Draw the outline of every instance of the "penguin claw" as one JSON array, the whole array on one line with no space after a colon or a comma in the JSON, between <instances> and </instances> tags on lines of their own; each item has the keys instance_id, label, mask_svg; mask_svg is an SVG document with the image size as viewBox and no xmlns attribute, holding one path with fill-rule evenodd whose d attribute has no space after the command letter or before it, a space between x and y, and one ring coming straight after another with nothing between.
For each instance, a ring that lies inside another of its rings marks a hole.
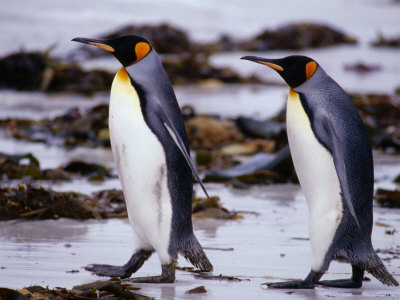
<instances>
[{"instance_id":1,"label":"penguin claw","mask_svg":"<svg viewBox=\"0 0 400 300\"><path fill-rule=\"evenodd\" d=\"M270 288L285 289L313 289L315 286L315 284L304 280L297 280L293 281L282 282L270 283L265 283L262 285L266 285Z\"/></svg>"},{"instance_id":2,"label":"penguin claw","mask_svg":"<svg viewBox=\"0 0 400 300\"><path fill-rule=\"evenodd\" d=\"M128 274L127 270L120 266L115 266L103 264L90 264L85 267L86 270L91 272L96 275L102 276L115 277L125 278L130 277L131 273Z\"/></svg>"}]
</instances>

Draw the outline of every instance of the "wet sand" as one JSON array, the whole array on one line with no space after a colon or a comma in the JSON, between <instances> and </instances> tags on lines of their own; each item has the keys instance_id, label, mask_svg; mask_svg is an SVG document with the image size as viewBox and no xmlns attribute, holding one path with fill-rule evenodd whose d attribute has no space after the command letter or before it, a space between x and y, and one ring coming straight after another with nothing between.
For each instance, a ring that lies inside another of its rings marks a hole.
<instances>
[{"instance_id":1,"label":"wet sand","mask_svg":"<svg viewBox=\"0 0 400 300\"><path fill-rule=\"evenodd\" d=\"M400 289L384 286L369 274L365 275L372 281L365 281L361 289L339 289L318 287L314 290L273 290L261 285L265 282L302 278L308 273L311 257L311 253L307 231L307 205L298 185L274 185L263 187L254 187L247 191L229 189L222 185L208 185L209 193L219 195L226 208L243 212L244 219L234 221L202 220L194 220L195 232L214 265L214 274L238 277L242 281L210 280L196 278L193 273L178 270L175 284L133 284L141 288L140 293L160 299L198 299L261 299L323 299L327 297L343 298L353 296L359 299L381 298L390 299L400 299ZM105 278L94 276L81 267L91 263L125 264L131 254L131 229L126 219L81 222L64 219L61 220L20 222L0 222L0 285L15 288L33 285L70 288L76 285ZM397 252L397 259L394 254L378 254L383 258L388 269L400 280L400 259L398 259L400 239L398 231L391 235L384 232L400 228L400 220L397 210L375 207L375 221L388 226L375 226L373 232L373 242L375 249L390 250ZM324 279L348 278L351 274L349 264L333 262ZM157 256L153 255L149 261L137 272L136 276L156 275L161 271ZM201 285L206 286L206 294L188 294L184 292ZM179 267L191 265L180 257ZM82 182L76 182L76 189L82 188Z\"/></svg>"}]
</instances>

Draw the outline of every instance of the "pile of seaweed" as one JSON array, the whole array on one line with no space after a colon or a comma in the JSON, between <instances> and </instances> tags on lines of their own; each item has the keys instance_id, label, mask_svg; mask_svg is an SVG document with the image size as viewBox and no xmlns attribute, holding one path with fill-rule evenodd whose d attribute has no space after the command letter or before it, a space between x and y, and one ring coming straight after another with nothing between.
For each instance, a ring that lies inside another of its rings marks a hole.
<instances>
[{"instance_id":1,"label":"pile of seaweed","mask_svg":"<svg viewBox=\"0 0 400 300\"><path fill-rule=\"evenodd\" d=\"M40 163L36 157L30 153L22 154L8 154L0 152L0 175L3 181L8 180L12 180L28 178L34 180L67 180L76 179L84 177L92 181L101 181L107 178L111 178L115 177L106 167L93 163L89 163L79 160L73 160L55 169L41 169Z\"/></svg>"},{"instance_id":2,"label":"pile of seaweed","mask_svg":"<svg viewBox=\"0 0 400 300\"><path fill-rule=\"evenodd\" d=\"M37 187L32 184L21 183L14 187L4 187L0 188L0 221L4 221L16 219L37 220L67 218L82 220L92 219L125 218L128 216L124 196L122 190L112 189L95 192L90 195L74 192L58 192L48 188L41 187ZM193 197L192 211L194 217L205 218L210 218L230 220L240 218L239 214L233 211L230 211L223 207L218 196L214 196L209 198Z\"/></svg>"},{"instance_id":3,"label":"pile of seaweed","mask_svg":"<svg viewBox=\"0 0 400 300\"><path fill-rule=\"evenodd\" d=\"M0 288L0 299L15 300L44 299L53 300L72 299L108 299L106 300L117 299L145 300L152 299L136 292L141 289L133 286L118 279L114 278L106 281L98 281L73 287L72 289L59 288L49 289L48 287L34 286L27 287L19 290L14 290L6 288Z\"/></svg>"},{"instance_id":4,"label":"pile of seaweed","mask_svg":"<svg viewBox=\"0 0 400 300\"><path fill-rule=\"evenodd\" d=\"M394 37L389 38L380 33L375 41L372 42L372 45L376 47L386 47L399 48L400 46L400 36Z\"/></svg>"}]
</instances>

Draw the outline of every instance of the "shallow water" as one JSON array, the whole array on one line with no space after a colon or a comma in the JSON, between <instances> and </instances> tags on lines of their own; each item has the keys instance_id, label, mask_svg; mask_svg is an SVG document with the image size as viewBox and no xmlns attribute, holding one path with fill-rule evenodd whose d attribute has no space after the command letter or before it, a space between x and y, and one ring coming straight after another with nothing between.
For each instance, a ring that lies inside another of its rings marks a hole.
<instances>
[{"instance_id":1,"label":"shallow water","mask_svg":"<svg viewBox=\"0 0 400 300\"><path fill-rule=\"evenodd\" d=\"M383 297L390 299L400 299L400 289L384 287L373 278L360 289L344 290L318 287L313 291L278 291L265 288L261 284L265 282L304 277L308 271L311 258L310 246L307 237L307 207L298 185L277 185L265 187L255 187L248 191L240 191L229 189L221 185L208 185L210 194L217 194L228 209L243 211L243 219L234 221L200 220L195 219L194 224L196 234L214 265L214 274L239 277L244 281L236 282L208 280L195 278L191 273L177 270L177 281L173 284L154 285L148 284L134 284L140 287L143 294L160 298L186 299L185 291L203 284L207 290L206 299L256 299L261 297L291 299L321 299L327 296L336 297L346 297L357 294L360 298ZM61 286L70 288L75 285L100 279L81 268L90 263L124 264L131 255L131 229L126 219L82 222L62 219L57 221L13 222L0 222L0 285L14 288L36 284L52 287ZM400 227L400 220L396 211L375 207L375 220L388 225L389 227L374 226L373 242L376 249L398 249L400 238L398 232L393 235L385 234L385 231ZM333 262L324 279L345 278L350 276L350 267L346 264ZM154 254L137 273L137 277L158 274L160 270L158 259ZM400 281L400 259L394 259L384 262ZM179 266L190 266L187 262L180 257ZM88 183L76 182L75 191ZM201 298L201 295L191 295L190 298ZM385 254L382 258L392 256ZM227 251L217 250L221 248Z\"/></svg>"}]
</instances>

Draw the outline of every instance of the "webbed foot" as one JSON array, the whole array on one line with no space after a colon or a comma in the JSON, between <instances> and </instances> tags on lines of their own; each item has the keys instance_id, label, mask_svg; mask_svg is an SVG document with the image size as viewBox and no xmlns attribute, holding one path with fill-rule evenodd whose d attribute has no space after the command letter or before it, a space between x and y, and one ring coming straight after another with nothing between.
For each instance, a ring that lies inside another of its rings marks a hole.
<instances>
[{"instance_id":1,"label":"webbed foot","mask_svg":"<svg viewBox=\"0 0 400 300\"><path fill-rule=\"evenodd\" d=\"M162 274L158 276L138 277L134 278L130 278L126 281L137 283L173 283L175 280L175 272L176 262L172 262L171 264L166 265L162 265Z\"/></svg>"},{"instance_id":2,"label":"webbed foot","mask_svg":"<svg viewBox=\"0 0 400 300\"><path fill-rule=\"evenodd\" d=\"M305 280L298 280L283 282L270 283L266 283L267 286L271 288L288 289L313 289L320 278L322 277L323 273L317 272L311 270Z\"/></svg>"},{"instance_id":3,"label":"webbed foot","mask_svg":"<svg viewBox=\"0 0 400 300\"><path fill-rule=\"evenodd\" d=\"M91 264L87 266L86 265L85 269L97 275L102 276L116 277L125 278L129 277L132 273L125 269L124 266L116 266L104 264Z\"/></svg>"},{"instance_id":4,"label":"webbed foot","mask_svg":"<svg viewBox=\"0 0 400 300\"><path fill-rule=\"evenodd\" d=\"M293 281L282 282L270 283L266 283L267 286L271 288L290 289L312 289L315 287L315 283L306 282L305 280L297 280Z\"/></svg>"},{"instance_id":5,"label":"webbed foot","mask_svg":"<svg viewBox=\"0 0 400 300\"><path fill-rule=\"evenodd\" d=\"M319 285L330 287L345 288L359 288L362 286L362 282L358 282L354 281L351 279L340 279L338 280L329 280L319 281L318 284Z\"/></svg>"},{"instance_id":6,"label":"webbed foot","mask_svg":"<svg viewBox=\"0 0 400 300\"><path fill-rule=\"evenodd\" d=\"M343 288L359 288L362 286L362 282L364 274L364 270L354 265L352 265L352 275L351 279L328 280L326 280L318 282L319 285L330 287Z\"/></svg>"}]
</instances>

